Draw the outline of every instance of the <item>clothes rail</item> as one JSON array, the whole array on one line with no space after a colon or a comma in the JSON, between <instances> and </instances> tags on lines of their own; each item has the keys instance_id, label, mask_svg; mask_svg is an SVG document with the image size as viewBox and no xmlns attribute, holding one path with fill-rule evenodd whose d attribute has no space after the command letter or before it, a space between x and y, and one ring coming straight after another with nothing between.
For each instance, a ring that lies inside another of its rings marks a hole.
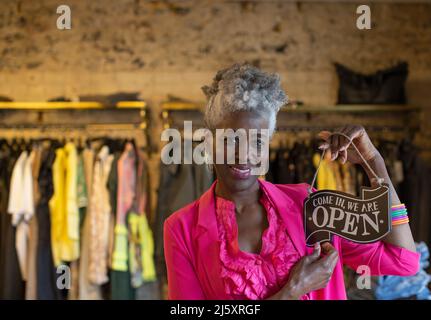
<instances>
[{"instance_id":1,"label":"clothes rail","mask_svg":"<svg viewBox=\"0 0 431 320\"><path fill-rule=\"evenodd\" d=\"M138 129L142 130L145 136L147 143L150 144L150 134L148 131L148 110L146 101L119 101L115 103L109 104L93 101L70 102L56 101L49 102L41 101L13 101L11 102L0 102L0 128L18 128L25 129L38 128L42 130L58 129L68 130L73 129L98 130L127 130ZM58 112L58 118L53 117L54 112ZM133 112L137 112L137 117L131 117L130 114L136 114ZM26 113L21 115L21 111Z\"/></svg>"},{"instance_id":2,"label":"clothes rail","mask_svg":"<svg viewBox=\"0 0 431 320\"><path fill-rule=\"evenodd\" d=\"M45 129L50 129L57 130L61 131L78 129L95 130L131 130L142 129L140 122L135 124L129 123L89 123L81 124L77 123L47 124L15 124L11 125L0 123L0 129L39 129L43 131Z\"/></svg>"},{"instance_id":3,"label":"clothes rail","mask_svg":"<svg viewBox=\"0 0 431 320\"><path fill-rule=\"evenodd\" d=\"M380 112L387 113L398 112L402 113L407 112L419 112L422 110L417 107L409 105L340 105L314 106L302 105L300 106L287 104L279 110L283 113L369 113ZM204 102L200 103L182 102L164 102L162 105L162 110L168 113L178 111L193 111L202 112L205 104Z\"/></svg>"},{"instance_id":4,"label":"clothes rail","mask_svg":"<svg viewBox=\"0 0 431 320\"><path fill-rule=\"evenodd\" d=\"M344 120L344 115L348 115L354 118L358 117L358 123L363 123L368 130L375 131L394 131L415 132L419 130L419 121L411 121L407 126L404 117L408 114L414 114L416 117L421 111L421 109L413 106L399 105L346 105L324 106L320 107L316 106L307 106L291 107L290 105L281 108L277 123L278 123L277 131L297 131L306 130L317 131L339 127L339 125L327 124L322 124L321 119L313 121L310 115L322 117L338 115L339 120ZM180 128L182 121L192 119L198 123L193 126L203 127L203 104L175 102L162 103L162 110L161 115L164 129L169 128ZM381 121L381 118L396 120L389 123L386 121ZM300 117L290 118L289 115ZM364 121L364 119L370 119L373 121Z\"/></svg>"},{"instance_id":5,"label":"clothes rail","mask_svg":"<svg viewBox=\"0 0 431 320\"><path fill-rule=\"evenodd\" d=\"M337 128L339 126L321 125L315 125L309 124L311 125L297 125L277 126L276 131L280 132L284 132L288 131L291 132L314 131L319 131L333 129ZM382 132L389 131L402 132L406 133L418 130L420 126L409 126L411 127L392 125L372 125L368 126L364 126L367 131L375 131Z\"/></svg>"},{"instance_id":6,"label":"clothes rail","mask_svg":"<svg viewBox=\"0 0 431 320\"><path fill-rule=\"evenodd\" d=\"M404 105L335 105L331 106L304 106L294 107L286 106L279 110L283 113L354 113L364 114L373 113L402 113L419 112L422 110L419 108L414 106Z\"/></svg>"},{"instance_id":7,"label":"clothes rail","mask_svg":"<svg viewBox=\"0 0 431 320\"><path fill-rule=\"evenodd\" d=\"M0 102L0 109L5 109L24 110L28 109L37 110L69 109L97 109L118 108L116 109L132 108L145 109L147 105L145 101L120 101L114 104L110 105L94 101L76 102L53 102L35 101L31 102L23 101L14 101L10 102Z\"/></svg>"}]
</instances>

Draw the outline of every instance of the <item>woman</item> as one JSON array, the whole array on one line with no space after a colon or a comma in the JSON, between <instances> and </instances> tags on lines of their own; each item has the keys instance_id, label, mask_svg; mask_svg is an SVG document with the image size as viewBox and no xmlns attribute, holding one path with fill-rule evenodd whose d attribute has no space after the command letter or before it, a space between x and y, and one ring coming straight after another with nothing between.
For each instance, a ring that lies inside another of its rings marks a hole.
<instances>
[{"instance_id":1,"label":"woman","mask_svg":"<svg viewBox=\"0 0 431 320\"><path fill-rule=\"evenodd\" d=\"M308 184L276 185L266 182L251 174L252 164L213 164L217 179L210 189L197 200L170 216L164 224L164 242L168 276L169 299L346 299L342 265L347 265L355 270L362 265L368 266L372 275L414 275L419 269L419 260L408 223L399 224L381 241L370 244L357 244L335 236L332 241L312 248L306 247L302 219L303 202L307 194ZM218 72L211 87L202 88L208 97L205 120L209 129L267 129L270 134L274 131L277 113L287 99L281 88L278 76L265 73L249 65L236 65ZM363 166L374 186L378 183L371 173L370 168L391 187L391 204L396 207L400 202L386 170L383 159L362 127L349 125L340 130L345 136L322 132L318 135L325 141L321 148L329 148L332 160L339 159ZM370 167L366 166L363 160L351 147L351 140L356 145Z\"/></svg>"}]
</instances>

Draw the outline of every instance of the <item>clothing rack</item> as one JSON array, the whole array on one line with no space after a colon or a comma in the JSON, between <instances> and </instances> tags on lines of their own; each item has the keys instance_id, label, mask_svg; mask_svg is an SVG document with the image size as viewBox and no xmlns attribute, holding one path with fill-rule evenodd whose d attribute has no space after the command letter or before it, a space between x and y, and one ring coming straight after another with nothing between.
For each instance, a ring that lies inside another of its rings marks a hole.
<instances>
[{"instance_id":1,"label":"clothing rack","mask_svg":"<svg viewBox=\"0 0 431 320\"><path fill-rule=\"evenodd\" d=\"M365 127L368 132L377 133L377 134L394 133L404 134L410 136L416 132L419 128L417 126L409 127L402 126L396 125L366 125ZM326 130L337 129L338 126L324 125L293 125L295 126L288 125L290 126L277 126L275 133L281 133L285 132L296 133L300 133L306 131L312 133L317 133L321 131Z\"/></svg>"},{"instance_id":2,"label":"clothing rack","mask_svg":"<svg viewBox=\"0 0 431 320\"><path fill-rule=\"evenodd\" d=\"M359 113L357 114L366 113L375 113L381 112L390 113L397 112L395 113L421 112L420 108L414 106L404 105L385 105L381 104L359 105L345 105L341 104L329 106L312 106L302 105L300 106L287 104L280 109L280 112L285 113ZM171 112L188 111L202 112L206 103L202 102L164 102L162 105L162 110L167 114Z\"/></svg>"},{"instance_id":3,"label":"clothing rack","mask_svg":"<svg viewBox=\"0 0 431 320\"><path fill-rule=\"evenodd\" d=\"M148 225L151 210L148 170L145 152L139 152L133 135L126 138L115 138L108 134L104 136L99 133L84 140L67 141L60 135L31 135L25 140L14 137L11 141L0 136L0 184L2 195L0 206L2 215L1 226L2 235L11 235L2 239L1 258L4 263L0 271L1 290L0 297L10 299L108 299L142 299L149 296L156 300L159 296L152 255L152 235ZM63 290L56 285L55 271L59 266L70 263L71 287ZM17 246L23 239L27 239L29 246ZM16 196L19 190L27 198ZM120 228L127 231L120 234L116 230ZM135 263L129 267L128 260ZM121 188L127 181L127 188ZM23 173L18 178L16 172ZM120 245L127 243L126 249ZM143 248L144 241L149 244ZM118 287L129 289L121 291Z\"/></svg>"},{"instance_id":4,"label":"clothing rack","mask_svg":"<svg viewBox=\"0 0 431 320\"><path fill-rule=\"evenodd\" d=\"M42 110L65 109L99 109L114 108L121 109L134 108L145 109L147 104L143 101L120 101L114 104L105 104L95 101L75 102L51 101L53 102L38 101L30 102L24 101L22 102L16 101L6 102L0 102L0 109L7 110L15 109L20 110Z\"/></svg>"},{"instance_id":5,"label":"clothing rack","mask_svg":"<svg viewBox=\"0 0 431 320\"><path fill-rule=\"evenodd\" d=\"M290 106L289 104L281 108L280 112L295 113L355 113L359 114L368 113L381 113L379 112L388 113L394 113L419 112L421 109L413 106L403 105L346 105L340 104L332 106Z\"/></svg>"},{"instance_id":6,"label":"clothing rack","mask_svg":"<svg viewBox=\"0 0 431 320\"><path fill-rule=\"evenodd\" d=\"M104 104L97 102L87 101L89 102L0 102L0 113L3 119L0 123L1 126L13 124L28 125L28 126L35 125L49 125L52 120L50 116L55 115L55 112L62 112L61 116L65 117L68 115L74 115L77 117L68 117L72 120L71 124L75 125L86 118L96 114L97 120L105 113L108 115L115 111L115 117L111 117L109 123L96 121L95 123L111 124L115 123L138 124L141 129L145 130L148 124L147 117L147 104L143 101L121 101L112 105ZM56 119L55 124L64 125L69 124L61 119ZM135 116L131 118L127 117L127 121L122 121L125 117L120 115L121 112L128 116L131 114ZM20 116L21 111L25 111L25 117ZM94 118L89 121L83 121L83 123L90 124ZM135 115L138 110L138 117ZM135 121L129 119L136 119Z\"/></svg>"},{"instance_id":7,"label":"clothing rack","mask_svg":"<svg viewBox=\"0 0 431 320\"><path fill-rule=\"evenodd\" d=\"M142 132L145 143L149 150L152 150L151 142L148 127L148 109L145 101L121 101L111 104L105 104L95 101L73 102L49 102L37 101L35 102L0 102L0 136L25 136L27 132L32 132L31 136L45 135L49 132L56 133L60 132L66 136L84 135L89 136L105 131L110 135L117 136L124 136L127 131L136 135L136 131Z\"/></svg>"},{"instance_id":8,"label":"clothing rack","mask_svg":"<svg viewBox=\"0 0 431 320\"><path fill-rule=\"evenodd\" d=\"M333 129L344 125L347 123L353 123L362 124L367 130L375 132L398 132L407 134L411 136L419 130L419 120L421 113L421 109L413 106L403 105L346 105L324 106L300 106L288 104L281 109L278 116L276 131L280 132L287 131L293 132L308 131L317 132L322 130ZM192 120L198 124L193 127L200 127L204 126L203 119L203 109L204 103L178 102L164 102L162 106L161 116L164 128L181 127L184 120Z\"/></svg>"}]
</instances>

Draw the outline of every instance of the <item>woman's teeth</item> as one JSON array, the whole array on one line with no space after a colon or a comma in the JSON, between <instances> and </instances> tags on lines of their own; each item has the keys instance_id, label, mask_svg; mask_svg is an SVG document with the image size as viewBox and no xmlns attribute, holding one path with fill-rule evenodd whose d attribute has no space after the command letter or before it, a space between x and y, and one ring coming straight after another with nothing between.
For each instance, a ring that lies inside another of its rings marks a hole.
<instances>
[{"instance_id":1,"label":"woman's teeth","mask_svg":"<svg viewBox=\"0 0 431 320\"><path fill-rule=\"evenodd\" d=\"M231 169L236 172L242 174L246 174L250 172L250 168L239 168L234 166L230 166Z\"/></svg>"}]
</instances>

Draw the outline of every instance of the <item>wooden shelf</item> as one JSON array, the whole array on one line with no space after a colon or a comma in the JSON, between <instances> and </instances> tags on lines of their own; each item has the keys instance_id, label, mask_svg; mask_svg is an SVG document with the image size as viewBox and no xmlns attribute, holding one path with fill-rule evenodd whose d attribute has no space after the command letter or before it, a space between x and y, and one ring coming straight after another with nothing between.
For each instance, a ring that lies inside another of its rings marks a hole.
<instances>
[{"instance_id":1,"label":"wooden shelf","mask_svg":"<svg viewBox=\"0 0 431 320\"><path fill-rule=\"evenodd\" d=\"M410 112L418 112L422 109L416 107L405 105L337 105L333 106L324 106L320 107L316 106L304 106L292 107L288 106L281 109L281 112L294 113L375 113Z\"/></svg>"},{"instance_id":2,"label":"wooden shelf","mask_svg":"<svg viewBox=\"0 0 431 320\"><path fill-rule=\"evenodd\" d=\"M143 101L121 101L111 106L98 102L89 101L81 102L42 102L44 101L36 102L18 102L0 102L0 110L53 110L66 109L70 110L79 109L142 109L146 108L146 103Z\"/></svg>"},{"instance_id":3,"label":"wooden shelf","mask_svg":"<svg viewBox=\"0 0 431 320\"><path fill-rule=\"evenodd\" d=\"M189 102L166 102L162 103L162 110L170 112L171 111L203 111L203 109L204 103L200 104Z\"/></svg>"},{"instance_id":4,"label":"wooden shelf","mask_svg":"<svg viewBox=\"0 0 431 320\"><path fill-rule=\"evenodd\" d=\"M418 112L422 109L413 106L405 105L344 105L322 106L292 106L288 105L280 109L281 112L294 113L382 113L386 112L390 113L395 112ZM162 111L195 111L202 112L204 104L179 102L166 102L162 104Z\"/></svg>"}]
</instances>

